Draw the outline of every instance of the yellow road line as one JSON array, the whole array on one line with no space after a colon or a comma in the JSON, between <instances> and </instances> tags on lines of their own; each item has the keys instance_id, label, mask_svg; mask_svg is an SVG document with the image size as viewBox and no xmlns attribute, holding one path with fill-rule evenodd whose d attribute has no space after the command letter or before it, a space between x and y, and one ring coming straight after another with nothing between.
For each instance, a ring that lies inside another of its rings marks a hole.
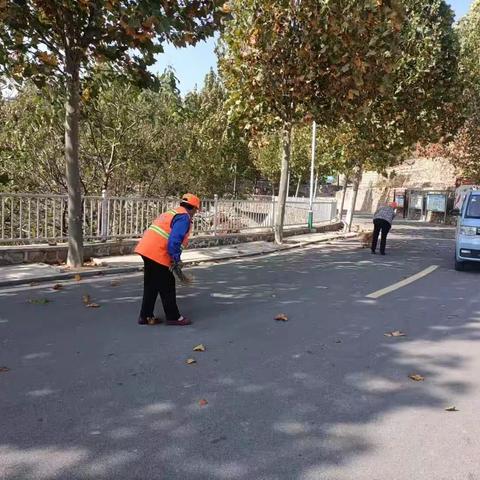
<instances>
[{"instance_id":1,"label":"yellow road line","mask_svg":"<svg viewBox=\"0 0 480 480\"><path fill-rule=\"evenodd\" d=\"M414 275L392 285L367 295L367 298L376 299L412 283L430 274L434 271L440 267L437 265L433 265L423 270Z\"/></svg>"}]
</instances>

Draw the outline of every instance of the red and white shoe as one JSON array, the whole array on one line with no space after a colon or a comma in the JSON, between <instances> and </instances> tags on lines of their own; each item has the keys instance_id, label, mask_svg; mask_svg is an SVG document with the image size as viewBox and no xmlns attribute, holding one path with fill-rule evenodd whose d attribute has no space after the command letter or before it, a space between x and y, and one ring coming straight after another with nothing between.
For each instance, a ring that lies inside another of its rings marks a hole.
<instances>
[{"instance_id":1,"label":"red and white shoe","mask_svg":"<svg viewBox=\"0 0 480 480\"><path fill-rule=\"evenodd\" d=\"M188 319L182 316L180 316L178 320L172 321L171 320L166 322L168 326L169 325L186 326L191 324L192 322Z\"/></svg>"}]
</instances>

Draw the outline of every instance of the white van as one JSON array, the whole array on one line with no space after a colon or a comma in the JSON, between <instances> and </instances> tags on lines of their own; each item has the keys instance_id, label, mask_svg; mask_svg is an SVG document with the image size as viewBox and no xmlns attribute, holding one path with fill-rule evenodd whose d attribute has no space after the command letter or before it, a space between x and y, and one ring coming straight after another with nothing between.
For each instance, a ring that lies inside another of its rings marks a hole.
<instances>
[{"instance_id":1,"label":"white van","mask_svg":"<svg viewBox=\"0 0 480 480\"><path fill-rule=\"evenodd\" d=\"M466 262L480 262L480 190L472 189L466 193L458 213L458 219L456 233L455 266L456 270L460 271L464 270Z\"/></svg>"}]
</instances>

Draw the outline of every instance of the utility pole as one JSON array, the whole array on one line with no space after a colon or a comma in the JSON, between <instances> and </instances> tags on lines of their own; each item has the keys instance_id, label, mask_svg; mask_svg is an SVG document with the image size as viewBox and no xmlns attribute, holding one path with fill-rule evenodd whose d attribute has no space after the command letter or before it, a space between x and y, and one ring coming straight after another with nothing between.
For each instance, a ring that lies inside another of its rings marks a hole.
<instances>
[{"instance_id":1,"label":"utility pole","mask_svg":"<svg viewBox=\"0 0 480 480\"><path fill-rule=\"evenodd\" d=\"M315 163L316 141L316 123L317 122L313 121L312 128L312 137L311 160L310 183L310 197L308 217L308 228L313 230L313 211L314 189L314 173Z\"/></svg>"}]
</instances>

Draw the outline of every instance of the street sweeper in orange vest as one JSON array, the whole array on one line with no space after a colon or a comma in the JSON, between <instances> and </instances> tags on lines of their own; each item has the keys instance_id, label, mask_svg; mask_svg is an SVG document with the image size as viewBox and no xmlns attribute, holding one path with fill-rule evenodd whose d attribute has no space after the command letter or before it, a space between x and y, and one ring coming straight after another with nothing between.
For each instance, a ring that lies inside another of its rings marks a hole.
<instances>
[{"instance_id":1,"label":"street sweeper in orange vest","mask_svg":"<svg viewBox=\"0 0 480 480\"><path fill-rule=\"evenodd\" d=\"M140 325L149 325L160 323L160 319L154 317L154 309L157 296L160 295L166 319L168 325L186 326L191 324L190 320L181 315L177 305L175 276L184 282L188 279L182 271L181 253L183 248L187 247L192 225L192 221L194 216L200 208L201 203L199 197L189 193L183 196L179 207L167 211L158 216L145 232L135 249L135 253L141 255L144 263L144 285L142 305L138 321Z\"/></svg>"}]
</instances>

